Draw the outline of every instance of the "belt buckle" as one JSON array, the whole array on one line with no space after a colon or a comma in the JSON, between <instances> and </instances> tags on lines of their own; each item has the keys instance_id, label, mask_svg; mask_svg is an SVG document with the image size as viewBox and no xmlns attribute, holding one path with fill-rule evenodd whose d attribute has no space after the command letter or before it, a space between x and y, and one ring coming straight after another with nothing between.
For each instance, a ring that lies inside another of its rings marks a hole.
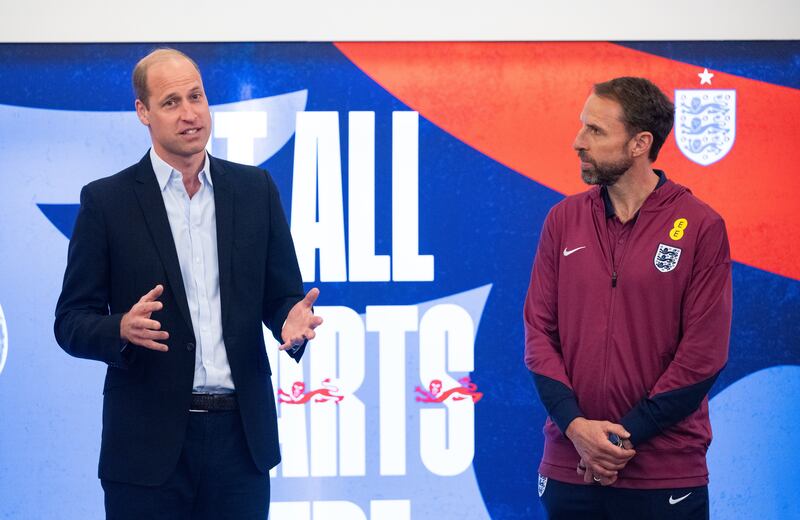
<instances>
[{"instance_id":1,"label":"belt buckle","mask_svg":"<svg viewBox=\"0 0 800 520\"><path fill-rule=\"evenodd\" d=\"M207 409L195 409L190 407L190 413L207 413L210 411ZM200 397L206 398L210 397L211 394L196 393L193 393L193 400L195 396Z\"/></svg>"}]
</instances>

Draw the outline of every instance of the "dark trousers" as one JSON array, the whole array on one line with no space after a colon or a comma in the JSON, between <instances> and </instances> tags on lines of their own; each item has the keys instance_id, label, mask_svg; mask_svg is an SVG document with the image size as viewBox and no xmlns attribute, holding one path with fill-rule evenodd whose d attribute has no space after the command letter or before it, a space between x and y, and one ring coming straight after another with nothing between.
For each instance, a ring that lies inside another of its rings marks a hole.
<instances>
[{"instance_id":1,"label":"dark trousers","mask_svg":"<svg viewBox=\"0 0 800 520\"><path fill-rule=\"evenodd\" d=\"M267 520L269 506L269 476L258 471L253 461L245 438L238 411L191 413L185 443L176 469L164 484L152 487L134 485L103 480L107 520L235 520Z\"/></svg>"},{"instance_id":2,"label":"dark trousers","mask_svg":"<svg viewBox=\"0 0 800 520\"><path fill-rule=\"evenodd\" d=\"M707 486L684 488L647 490L606 487L595 485L575 485L548 479L540 498L546 513L547 518L553 520L707 520L709 516L709 502Z\"/></svg>"}]
</instances>

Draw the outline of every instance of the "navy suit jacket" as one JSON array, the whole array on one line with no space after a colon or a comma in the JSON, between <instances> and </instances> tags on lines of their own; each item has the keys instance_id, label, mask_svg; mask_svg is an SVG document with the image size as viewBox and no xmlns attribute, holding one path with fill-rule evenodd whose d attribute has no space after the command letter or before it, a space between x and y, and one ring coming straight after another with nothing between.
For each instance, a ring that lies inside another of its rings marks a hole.
<instances>
[{"instance_id":1,"label":"navy suit jacket","mask_svg":"<svg viewBox=\"0 0 800 520\"><path fill-rule=\"evenodd\" d=\"M182 447L189 416L195 361L195 339L177 254L161 192L147 153L140 162L112 176L88 184L81 192L81 205L70 244L62 291L56 307L55 335L60 347L73 356L103 361L108 364L104 387L103 428L99 468L99 478L141 485L157 485L164 482L176 466ZM266 171L210 157L210 168L215 198L223 336L248 445L256 466L264 473L280 461L275 406L261 323L266 324L280 342L280 330L292 306L303 298L303 285L291 237L275 184ZM163 309L152 316L170 335L167 353L131 345L121 352L120 319L140 298L158 284L164 285ZM304 352L302 348L291 355L298 361Z\"/></svg>"}]
</instances>

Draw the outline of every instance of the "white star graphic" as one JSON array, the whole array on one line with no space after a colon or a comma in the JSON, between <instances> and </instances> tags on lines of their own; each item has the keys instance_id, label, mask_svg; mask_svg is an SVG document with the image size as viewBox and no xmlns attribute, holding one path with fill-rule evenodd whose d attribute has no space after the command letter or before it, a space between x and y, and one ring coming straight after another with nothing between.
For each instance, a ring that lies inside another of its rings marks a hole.
<instances>
[{"instance_id":1,"label":"white star graphic","mask_svg":"<svg viewBox=\"0 0 800 520\"><path fill-rule=\"evenodd\" d=\"M700 78L700 84L702 85L706 84L711 85L711 80L714 76L714 74L709 72L707 68L704 68L704 71L701 73L697 73Z\"/></svg>"}]
</instances>

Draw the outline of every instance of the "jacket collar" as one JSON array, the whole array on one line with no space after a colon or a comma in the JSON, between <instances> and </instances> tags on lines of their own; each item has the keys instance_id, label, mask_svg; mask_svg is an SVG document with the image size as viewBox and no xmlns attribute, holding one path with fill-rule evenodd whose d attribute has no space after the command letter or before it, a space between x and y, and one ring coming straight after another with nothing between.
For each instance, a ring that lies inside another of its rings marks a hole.
<instances>
[{"instance_id":1,"label":"jacket collar","mask_svg":"<svg viewBox=\"0 0 800 520\"><path fill-rule=\"evenodd\" d=\"M606 218L610 218L616 216L615 210L612 203L606 186L601 186L599 190L601 199L602 199ZM667 178L665 172L662 170L654 169L654 173L658 176L659 179L654 189L654 193L657 190L667 182Z\"/></svg>"}]
</instances>

